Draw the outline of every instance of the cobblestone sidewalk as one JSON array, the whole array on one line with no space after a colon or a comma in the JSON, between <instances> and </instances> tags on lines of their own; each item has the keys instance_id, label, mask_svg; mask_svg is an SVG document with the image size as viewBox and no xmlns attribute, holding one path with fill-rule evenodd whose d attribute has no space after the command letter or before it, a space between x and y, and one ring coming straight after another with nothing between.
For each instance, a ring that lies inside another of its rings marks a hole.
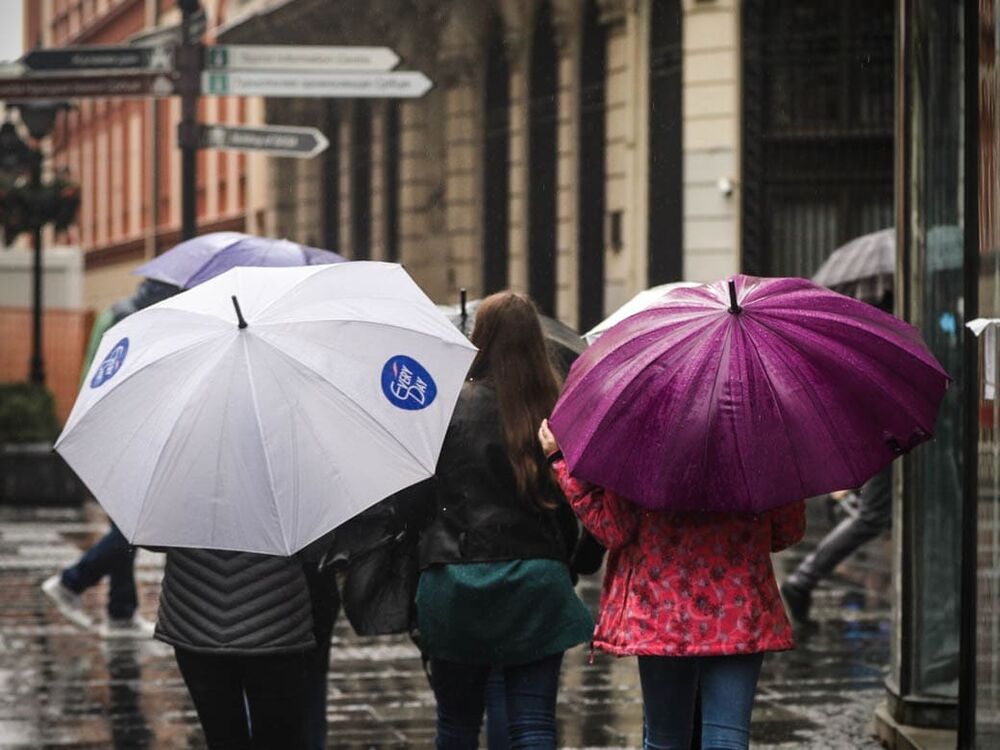
<instances>
[{"instance_id":1,"label":"cobblestone sidewalk","mask_svg":"<svg viewBox=\"0 0 1000 750\"><path fill-rule=\"evenodd\" d=\"M0 508L0 748L204 748L200 728L168 647L154 641L107 643L66 623L41 594L38 585L47 575L76 560L79 551L105 532L105 521L94 505L82 509ZM883 665L888 661L888 543L877 542L843 569L836 583L817 594L818 627L799 635L799 649L767 657L754 713L753 747L759 750L810 748L855 750L880 747L871 736L871 716L882 695ZM359 639L342 620L336 628L330 677L330 748L433 747L434 705L415 650L406 638ZM564 663L559 710L561 746L569 748L639 747L641 743L641 706L635 660L600 656L590 665L586 648L570 651ZM137 566L143 615L154 619L163 557L140 550ZM106 594L103 586L84 595L85 606L99 619ZM810 546L806 543L778 558L778 568L788 570ZM581 583L581 594L596 607L598 580ZM809 535L814 540L826 527L818 512Z\"/></svg>"}]
</instances>

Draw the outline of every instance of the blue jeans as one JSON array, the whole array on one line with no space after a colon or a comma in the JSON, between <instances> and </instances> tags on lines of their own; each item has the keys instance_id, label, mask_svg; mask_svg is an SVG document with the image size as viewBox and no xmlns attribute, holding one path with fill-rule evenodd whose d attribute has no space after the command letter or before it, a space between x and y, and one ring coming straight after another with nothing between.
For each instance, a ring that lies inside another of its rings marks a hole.
<instances>
[{"instance_id":1,"label":"blue jeans","mask_svg":"<svg viewBox=\"0 0 1000 750\"><path fill-rule=\"evenodd\" d=\"M644 746L646 750L690 750L696 698L700 688L702 715L702 750L745 750L749 747L751 714L756 687L763 658L762 652L757 654L695 657L674 657L640 656L638 660L644 707Z\"/></svg>"},{"instance_id":2,"label":"blue jeans","mask_svg":"<svg viewBox=\"0 0 1000 750\"><path fill-rule=\"evenodd\" d=\"M76 564L62 572L61 579L64 586L78 594L95 585L105 576L109 576L109 597L107 608L109 617L115 619L128 619L132 617L138 605L136 586L134 576L134 553L128 542L116 526L112 524L111 529L97 543L87 550Z\"/></svg>"},{"instance_id":3,"label":"blue jeans","mask_svg":"<svg viewBox=\"0 0 1000 750\"><path fill-rule=\"evenodd\" d=\"M506 691L503 672L502 668L493 668L490 673L486 688L486 722L487 744L488 750L509 750L508 721L506 703Z\"/></svg>"},{"instance_id":4,"label":"blue jeans","mask_svg":"<svg viewBox=\"0 0 1000 750\"><path fill-rule=\"evenodd\" d=\"M556 747L555 709L562 653L527 664L502 668L505 689L509 746L513 750L529 749L550 750ZM477 748L486 695L486 688L492 668L487 665L471 665L432 659L430 663L430 679L437 703L437 747L441 750L464 750Z\"/></svg>"}]
</instances>

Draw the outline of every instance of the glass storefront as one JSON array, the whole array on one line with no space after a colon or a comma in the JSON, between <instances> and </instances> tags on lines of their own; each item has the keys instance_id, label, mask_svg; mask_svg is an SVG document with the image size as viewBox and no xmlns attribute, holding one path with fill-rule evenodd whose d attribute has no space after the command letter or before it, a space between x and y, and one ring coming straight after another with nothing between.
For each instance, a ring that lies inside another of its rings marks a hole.
<instances>
[{"instance_id":1,"label":"glass storefront","mask_svg":"<svg viewBox=\"0 0 1000 750\"><path fill-rule=\"evenodd\" d=\"M1000 364L1000 10L1000 0L967 0L947 3L934 0L900 0L897 187L900 311L921 329L929 345L956 380L941 409L935 440L906 459L899 475L903 486L896 500L896 600L890 692L893 719L899 723L932 726L959 726L958 743L963 750L1000 748L1000 395L996 389ZM964 350L965 318L981 318L993 321L976 329L981 335Z\"/></svg>"},{"instance_id":2,"label":"glass storefront","mask_svg":"<svg viewBox=\"0 0 1000 750\"><path fill-rule=\"evenodd\" d=\"M963 390L967 385L963 365L964 312L963 307L964 176L963 3L914 0L906 4L908 46L904 71L904 126L907 136L902 144L900 182L902 214L901 308L906 318L920 328L928 345L955 381L942 404L933 440L907 457L903 469L901 523L896 523L904 550L898 562L908 557L911 563L900 567L903 581L898 617L897 669L900 673L900 698L950 702L958 698L960 620Z\"/></svg>"},{"instance_id":3,"label":"glass storefront","mask_svg":"<svg viewBox=\"0 0 1000 750\"><path fill-rule=\"evenodd\" d=\"M975 560L976 565L975 682L975 747L983 749L1000 747L1000 484L997 479L1000 468L1000 400L996 391L997 369L1000 363L997 341L1000 331L992 325L981 334L978 399L978 486L976 495L977 525ZM978 315L983 318L1000 319L1000 120L1000 59L1000 1L979 0L979 69L976 73L978 87L979 247Z\"/></svg>"}]
</instances>

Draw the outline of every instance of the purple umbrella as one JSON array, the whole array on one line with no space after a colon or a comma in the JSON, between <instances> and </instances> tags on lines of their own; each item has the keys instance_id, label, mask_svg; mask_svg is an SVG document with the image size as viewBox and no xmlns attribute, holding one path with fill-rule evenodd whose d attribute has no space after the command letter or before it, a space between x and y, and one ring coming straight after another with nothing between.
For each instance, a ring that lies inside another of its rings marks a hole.
<instances>
[{"instance_id":1,"label":"purple umbrella","mask_svg":"<svg viewBox=\"0 0 1000 750\"><path fill-rule=\"evenodd\" d=\"M550 422L574 476L604 486L648 509L759 512L810 496L860 485L895 458L930 438L949 377L924 344L917 329L867 304L821 288L804 279L736 276L732 281L676 290L659 304L614 326L576 360Z\"/></svg>"},{"instance_id":2,"label":"purple umbrella","mask_svg":"<svg viewBox=\"0 0 1000 750\"><path fill-rule=\"evenodd\" d=\"M203 235L181 243L136 270L136 274L184 288L190 288L236 266L297 266L330 264L345 261L344 257L332 252L299 244L287 240L267 238L236 232L217 232Z\"/></svg>"}]
</instances>

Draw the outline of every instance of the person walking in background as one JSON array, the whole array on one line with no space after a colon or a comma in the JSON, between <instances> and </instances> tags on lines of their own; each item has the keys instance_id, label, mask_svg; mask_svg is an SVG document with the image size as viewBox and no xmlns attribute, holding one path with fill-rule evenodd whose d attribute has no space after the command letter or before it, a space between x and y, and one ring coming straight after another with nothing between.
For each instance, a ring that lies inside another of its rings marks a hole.
<instances>
[{"instance_id":1,"label":"person walking in background","mask_svg":"<svg viewBox=\"0 0 1000 750\"><path fill-rule=\"evenodd\" d=\"M803 501L757 515L746 513L648 511L604 489L572 478L547 421L542 421L537 437L554 470L561 489L587 529L609 550L594 647L617 656L637 656L644 704L644 745L647 750L689 749L692 737L696 697L700 691L702 718L702 748L748 748L752 707L764 652L790 649L794 645L791 627L781 602L769 555L800 541L806 527Z\"/></svg>"},{"instance_id":2,"label":"person walking in background","mask_svg":"<svg viewBox=\"0 0 1000 750\"><path fill-rule=\"evenodd\" d=\"M66 618L81 628L90 628L93 624L92 619L82 608L80 596L84 591L96 585L107 575L109 582L109 595L107 605L107 620L100 626L99 633L108 638L150 637L154 626L137 613L138 597L134 574L134 551L113 522L109 531L83 554L75 564L48 578L42 584L42 590L53 602ZM86 378L98 347L105 332L130 314L169 297L179 291L176 286L145 278L138 286L134 294L115 303L100 313L95 320L87 346L81 376L81 388L87 386Z\"/></svg>"},{"instance_id":3,"label":"person walking in background","mask_svg":"<svg viewBox=\"0 0 1000 750\"><path fill-rule=\"evenodd\" d=\"M807 556L781 587L781 592L794 620L804 624L809 622L813 591L821 580L829 576L838 565L862 546L891 528L892 522L892 469L891 464L882 470L860 488L855 510L822 539L815 550Z\"/></svg>"},{"instance_id":4,"label":"person walking in background","mask_svg":"<svg viewBox=\"0 0 1000 750\"><path fill-rule=\"evenodd\" d=\"M435 514L420 538L420 576L416 598L419 640L429 661L430 679L437 703L437 748L477 748L488 679L494 668L502 671L511 748L556 748L556 696L563 652L589 638L594 621L574 590L569 564L578 530L576 519L555 485L533 434L538 421L552 409L559 393L559 380L548 357L534 304L522 295L502 291L487 298L479 306L471 340L479 349L455 411L438 461Z\"/></svg>"}]
</instances>

